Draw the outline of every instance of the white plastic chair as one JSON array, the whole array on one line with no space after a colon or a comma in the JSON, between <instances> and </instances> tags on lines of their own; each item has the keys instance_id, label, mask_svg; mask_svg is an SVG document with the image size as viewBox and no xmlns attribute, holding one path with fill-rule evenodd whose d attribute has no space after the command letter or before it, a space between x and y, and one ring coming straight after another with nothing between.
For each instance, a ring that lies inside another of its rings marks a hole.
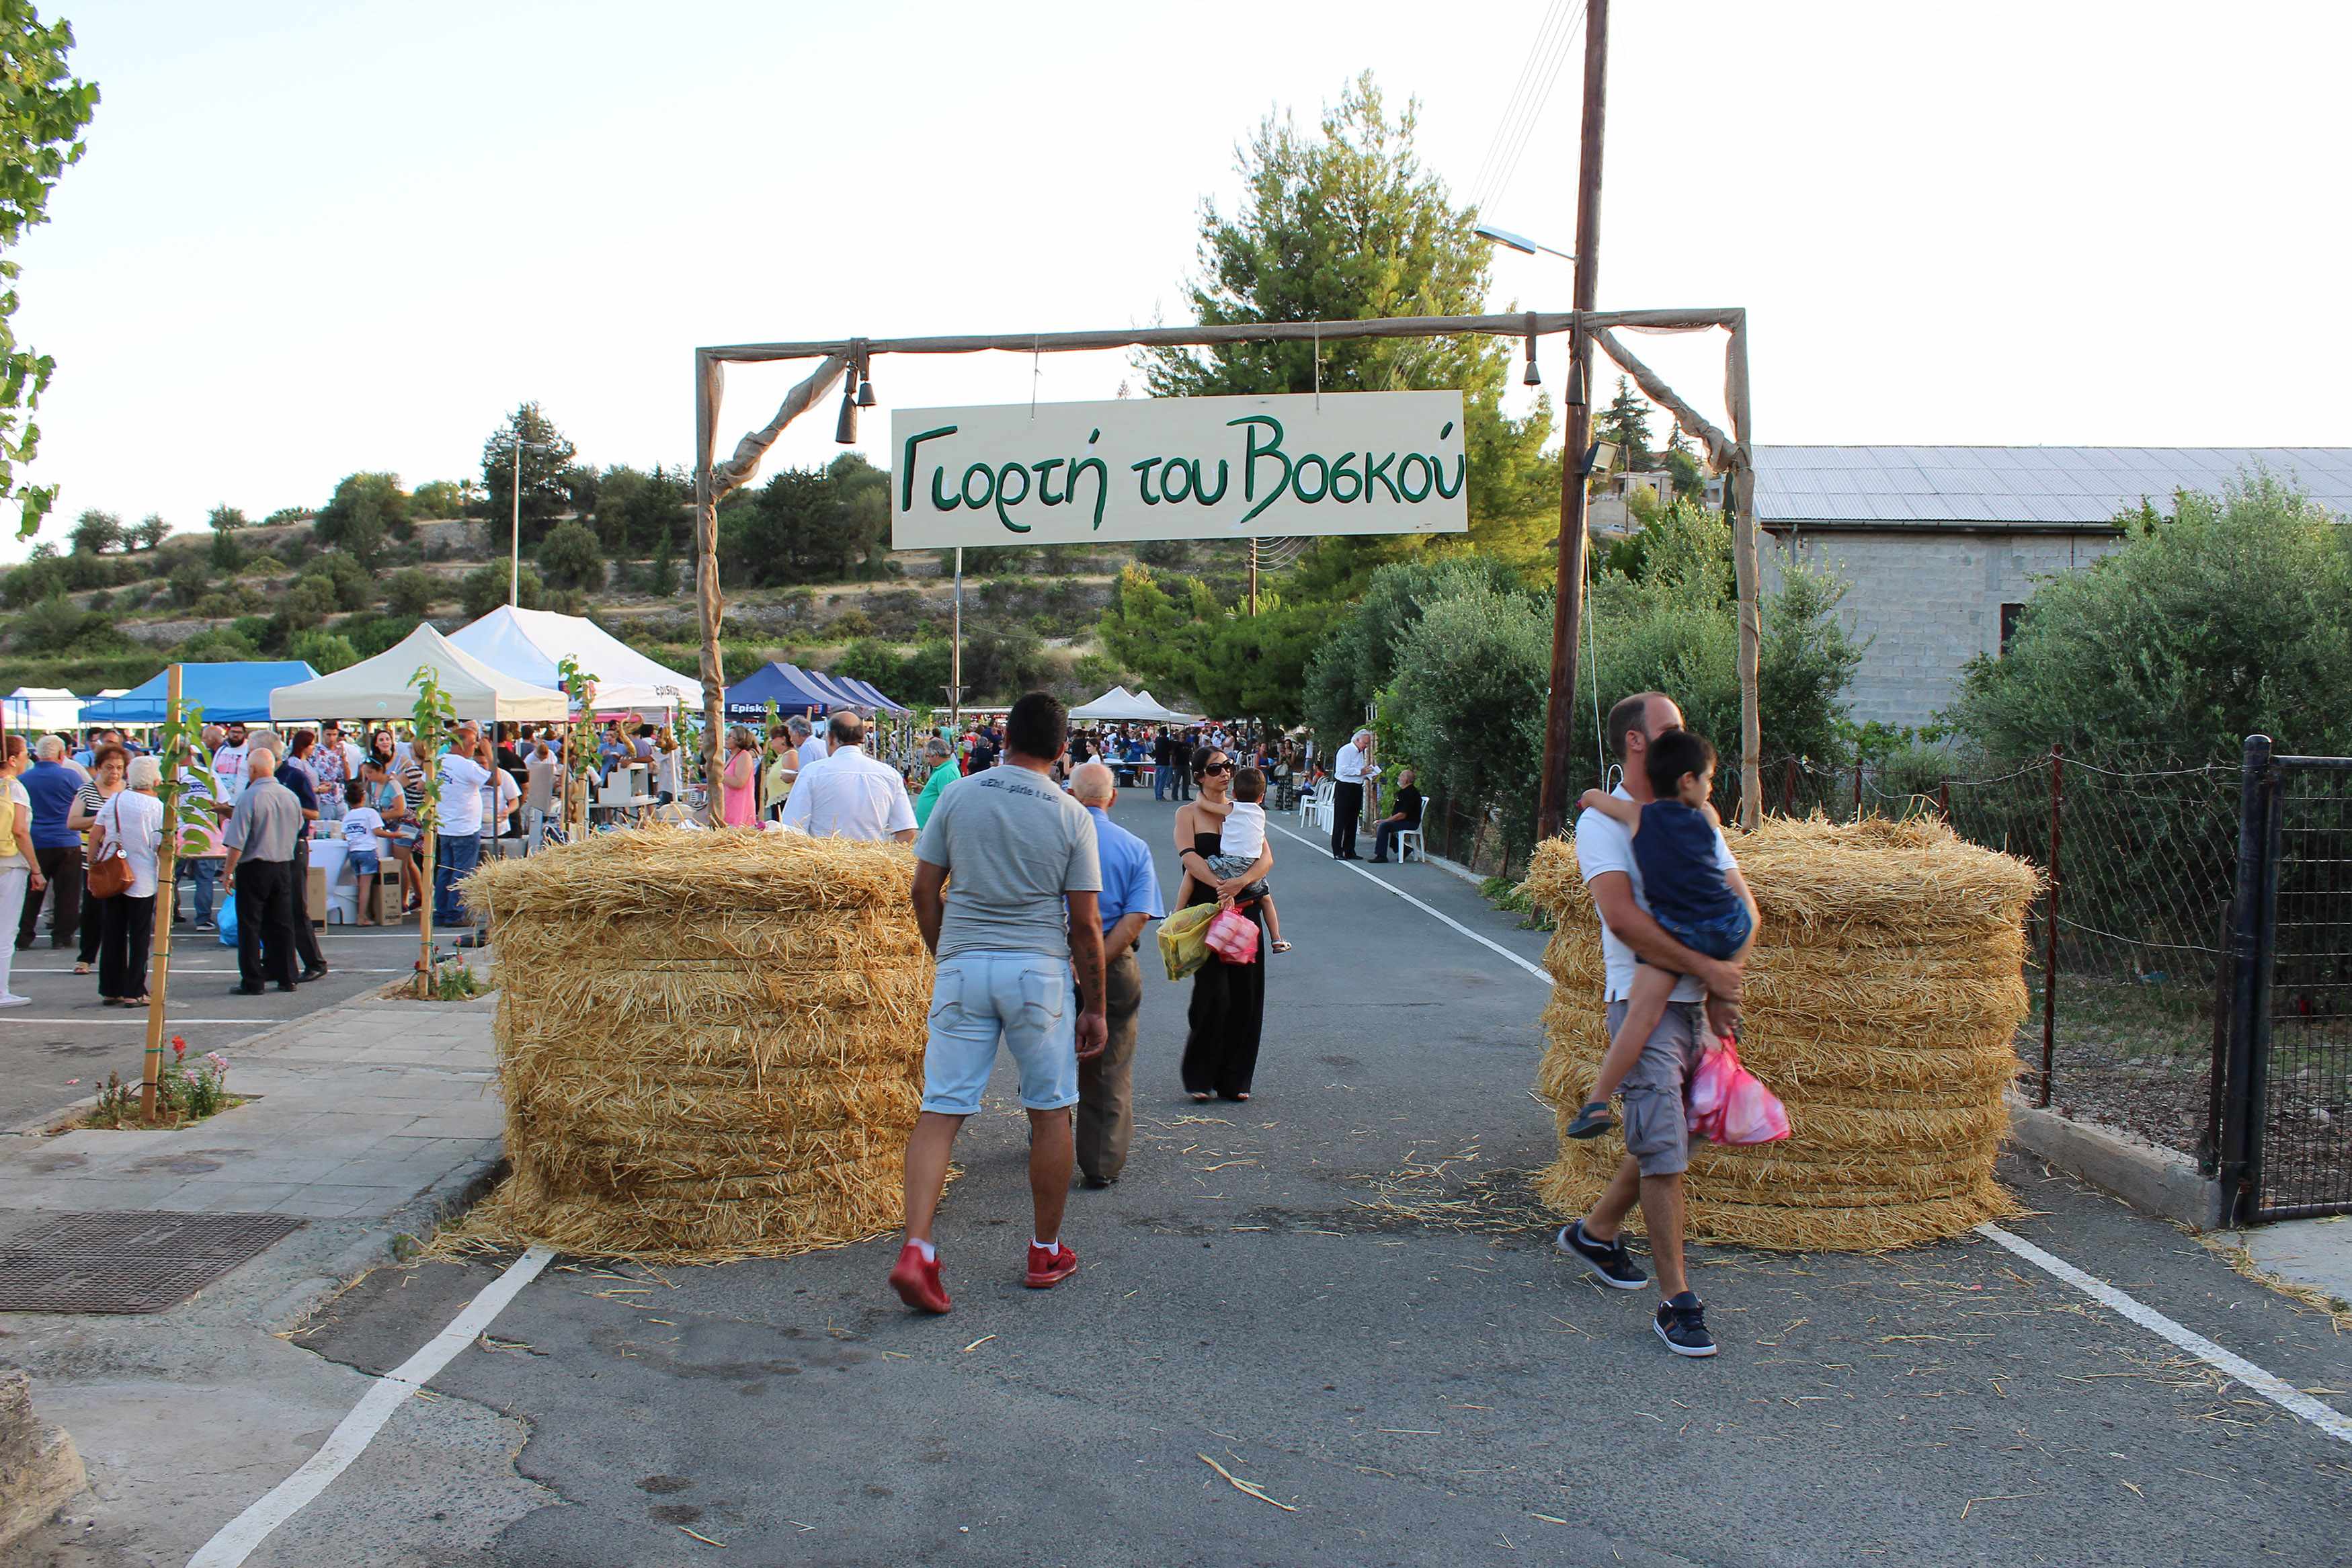
<instances>
[{"instance_id":1,"label":"white plastic chair","mask_svg":"<svg viewBox=\"0 0 2352 1568\"><path fill-rule=\"evenodd\" d=\"M1396 831L1392 837L1398 861L1402 862L1408 851L1425 862L1427 858L1422 828L1414 828Z\"/></svg>"},{"instance_id":2,"label":"white plastic chair","mask_svg":"<svg viewBox=\"0 0 2352 1568\"><path fill-rule=\"evenodd\" d=\"M1328 780L1317 786L1310 797L1302 797L1301 814L1303 825L1328 831L1332 822L1336 788L1333 782Z\"/></svg>"}]
</instances>

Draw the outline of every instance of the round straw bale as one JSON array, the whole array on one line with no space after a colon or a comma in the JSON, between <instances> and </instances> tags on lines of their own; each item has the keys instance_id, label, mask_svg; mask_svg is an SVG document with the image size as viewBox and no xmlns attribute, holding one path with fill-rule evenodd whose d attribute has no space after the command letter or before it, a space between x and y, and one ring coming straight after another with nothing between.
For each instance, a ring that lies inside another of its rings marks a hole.
<instances>
[{"instance_id":1,"label":"round straw bale","mask_svg":"<svg viewBox=\"0 0 2352 1568\"><path fill-rule=\"evenodd\" d=\"M481 868L464 885L469 904L488 911L498 959L496 1028L512 1178L468 1222L475 1234L601 1255L680 1260L792 1252L861 1239L900 1223L903 1146L918 1113L931 968L908 903L913 858L902 845L657 828L610 833Z\"/></svg>"},{"instance_id":2,"label":"round straw bale","mask_svg":"<svg viewBox=\"0 0 2352 1568\"><path fill-rule=\"evenodd\" d=\"M1740 1030L1742 1060L1783 1100L1792 1126L1789 1140L1747 1149L1694 1145L1685 1186L1692 1236L1769 1248L1871 1249L1948 1237L2015 1207L1990 1176L2007 1123L2002 1092L2019 1069L2013 1036L2028 1008L2021 918L2039 884L2031 865L1965 843L1937 821L1833 823L1771 820L1733 843L1762 915L1747 966ZM1599 924L1566 839L1540 846L1526 889L1558 922L1543 960L1556 982L1536 1091L1567 1124L1586 1098L1607 1045ZM1561 1139L1560 1157L1538 1181L1544 1197L1565 1212L1589 1207L1623 1155L1619 1139L1607 1135L1585 1143Z\"/></svg>"}]
</instances>

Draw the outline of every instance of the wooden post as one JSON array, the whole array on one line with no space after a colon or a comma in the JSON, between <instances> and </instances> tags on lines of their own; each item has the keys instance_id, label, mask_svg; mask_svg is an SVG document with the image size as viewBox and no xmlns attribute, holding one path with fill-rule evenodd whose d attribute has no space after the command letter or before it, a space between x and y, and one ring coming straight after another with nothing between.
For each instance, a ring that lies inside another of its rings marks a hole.
<instances>
[{"instance_id":1,"label":"wooden post","mask_svg":"<svg viewBox=\"0 0 2352 1568\"><path fill-rule=\"evenodd\" d=\"M715 824L720 820L724 684L723 658L719 641L722 612L717 555L716 495L712 472L716 421L722 388L720 361L698 352L696 361L696 489L697 597L702 644L698 675L702 685L705 727L706 820Z\"/></svg>"},{"instance_id":2,"label":"wooden post","mask_svg":"<svg viewBox=\"0 0 2352 1568\"><path fill-rule=\"evenodd\" d=\"M150 1126L156 1121L160 1077L165 1037L172 900L173 896L179 830L175 810L180 788L175 770L160 784L164 820L158 860L156 906L152 943L147 1033L141 1096L141 1121ZM166 733L176 731L182 717L183 665L175 662L167 668ZM167 750L163 760L168 766L174 761Z\"/></svg>"},{"instance_id":3,"label":"wooden post","mask_svg":"<svg viewBox=\"0 0 2352 1568\"><path fill-rule=\"evenodd\" d=\"M1738 611L1738 671L1741 700L1741 824L1748 830L1757 826L1760 804L1760 764L1761 753L1759 674L1760 653L1759 570L1755 505L1745 311L1730 328L1727 351L1727 398L1732 428L1734 466L1729 487Z\"/></svg>"},{"instance_id":4,"label":"wooden post","mask_svg":"<svg viewBox=\"0 0 2352 1568\"><path fill-rule=\"evenodd\" d=\"M1586 43L1573 305L1577 317L1571 334L1570 388L1582 387L1585 402L1569 405L1563 464L1560 528L1556 550L1555 622L1537 831L1539 841L1560 833L1566 818L1568 773L1573 744L1579 640L1583 606L1586 541L1585 455L1590 444L1591 337L1586 317L1596 306L1598 235L1604 130L1608 0L1589 0Z\"/></svg>"}]
</instances>

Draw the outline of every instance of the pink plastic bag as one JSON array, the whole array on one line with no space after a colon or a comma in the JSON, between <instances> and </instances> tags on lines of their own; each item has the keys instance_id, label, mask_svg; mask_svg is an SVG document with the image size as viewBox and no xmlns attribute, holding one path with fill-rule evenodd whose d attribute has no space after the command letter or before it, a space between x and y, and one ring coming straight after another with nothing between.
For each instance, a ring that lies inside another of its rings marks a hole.
<instances>
[{"instance_id":1,"label":"pink plastic bag","mask_svg":"<svg viewBox=\"0 0 2352 1568\"><path fill-rule=\"evenodd\" d=\"M1225 962L1235 964L1249 964L1256 956L1259 932L1255 921L1234 907L1220 913L1211 923L1202 938L1205 946Z\"/></svg>"},{"instance_id":2,"label":"pink plastic bag","mask_svg":"<svg viewBox=\"0 0 2352 1568\"><path fill-rule=\"evenodd\" d=\"M1791 1129L1783 1104L1740 1061L1734 1043L1727 1037L1707 1051L1693 1072L1685 1094L1691 1132L1714 1143L1726 1145L1754 1145L1788 1138Z\"/></svg>"}]
</instances>

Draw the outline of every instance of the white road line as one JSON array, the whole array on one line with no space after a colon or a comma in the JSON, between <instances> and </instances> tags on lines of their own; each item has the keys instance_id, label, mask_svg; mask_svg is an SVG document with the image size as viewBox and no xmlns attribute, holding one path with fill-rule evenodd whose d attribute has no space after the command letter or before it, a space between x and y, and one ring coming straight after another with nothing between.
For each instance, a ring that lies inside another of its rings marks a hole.
<instances>
[{"instance_id":1,"label":"white road line","mask_svg":"<svg viewBox=\"0 0 2352 1568\"><path fill-rule=\"evenodd\" d=\"M1471 940L1489 949L1548 986L1552 983L1551 977L1538 966L1469 928L1442 912L1352 862L1336 862L1339 865L1420 909ZM1311 849L1328 855L1328 847L1306 839L1277 823L1269 822L1269 826Z\"/></svg>"},{"instance_id":2,"label":"white road line","mask_svg":"<svg viewBox=\"0 0 2352 1568\"><path fill-rule=\"evenodd\" d=\"M2352 1444L2352 1419L2262 1368L2034 1245L1996 1225L1988 1222L1975 1227L1978 1232L2061 1281L2086 1293L2123 1317L2191 1354L2341 1442Z\"/></svg>"},{"instance_id":3,"label":"white road line","mask_svg":"<svg viewBox=\"0 0 2352 1568\"><path fill-rule=\"evenodd\" d=\"M550 1249L534 1245L471 1301L451 1323L400 1366L376 1382L307 1463L226 1524L189 1562L188 1568L237 1568L267 1537L307 1505L361 1455L395 1410L489 1326L506 1304L545 1267L554 1254Z\"/></svg>"},{"instance_id":4,"label":"white road line","mask_svg":"<svg viewBox=\"0 0 2352 1568\"><path fill-rule=\"evenodd\" d=\"M1977 1231L2057 1279L2083 1291L2132 1322L2205 1362L2268 1400L2340 1441L2352 1445L2352 1419L2262 1368L2038 1247L1991 1223L1978 1225ZM1354 863L1340 862L1343 866L1420 909L1549 985L1550 977L1538 967ZM1328 850L1276 823L1268 824L1287 837L1323 853Z\"/></svg>"}]
</instances>

